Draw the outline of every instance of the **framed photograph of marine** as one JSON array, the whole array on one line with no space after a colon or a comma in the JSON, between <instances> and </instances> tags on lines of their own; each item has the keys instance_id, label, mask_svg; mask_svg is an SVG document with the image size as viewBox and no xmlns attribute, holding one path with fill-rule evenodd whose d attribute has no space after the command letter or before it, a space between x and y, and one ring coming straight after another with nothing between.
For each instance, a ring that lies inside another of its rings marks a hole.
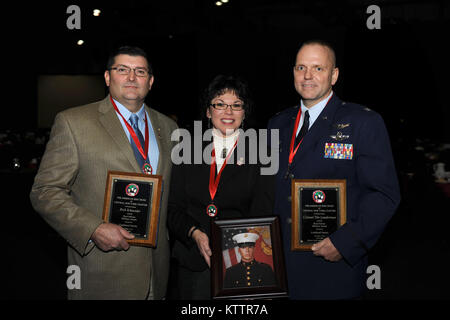
<instances>
[{"instance_id":1,"label":"framed photograph of marine","mask_svg":"<svg viewBox=\"0 0 450 320\"><path fill-rule=\"evenodd\" d=\"M246 219L212 220L211 225L212 258L211 263L211 295L213 299L271 299L288 297L287 284L280 232L279 218L277 216Z\"/></svg>"}]
</instances>

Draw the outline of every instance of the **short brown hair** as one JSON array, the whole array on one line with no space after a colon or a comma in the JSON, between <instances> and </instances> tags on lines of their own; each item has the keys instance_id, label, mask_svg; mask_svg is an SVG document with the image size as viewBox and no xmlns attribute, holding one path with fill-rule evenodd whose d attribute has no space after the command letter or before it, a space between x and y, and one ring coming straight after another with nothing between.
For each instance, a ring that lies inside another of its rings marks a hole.
<instances>
[{"instance_id":1,"label":"short brown hair","mask_svg":"<svg viewBox=\"0 0 450 320\"><path fill-rule=\"evenodd\" d=\"M297 54L304 46L309 45L320 45L325 47L328 48L331 54L331 57L333 69L337 65L336 60L336 54L333 46L330 42L320 39L312 39L304 42L300 45L297 51Z\"/></svg>"},{"instance_id":2,"label":"short brown hair","mask_svg":"<svg viewBox=\"0 0 450 320\"><path fill-rule=\"evenodd\" d=\"M142 49L138 47L132 46L121 46L110 53L107 64L106 69L109 71L115 62L116 55L117 56L123 54L131 56L141 56L145 58L146 59L149 73L151 76L153 73L153 71L147 55L145 51Z\"/></svg>"}]
</instances>

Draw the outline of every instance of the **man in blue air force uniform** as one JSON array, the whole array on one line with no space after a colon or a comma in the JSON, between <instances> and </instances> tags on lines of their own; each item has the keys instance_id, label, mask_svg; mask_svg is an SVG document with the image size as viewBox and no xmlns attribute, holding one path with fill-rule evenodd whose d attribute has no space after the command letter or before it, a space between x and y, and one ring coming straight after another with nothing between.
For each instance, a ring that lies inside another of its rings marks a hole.
<instances>
[{"instance_id":1,"label":"man in blue air force uniform","mask_svg":"<svg viewBox=\"0 0 450 320\"><path fill-rule=\"evenodd\" d=\"M342 101L332 92L332 86L337 82L339 71L335 64L335 52L328 43L318 40L305 42L300 48L297 54L294 70L294 82L296 90L302 97L300 105L283 111L273 117L269 122L269 129L279 129L280 141L279 149L280 157L280 165L276 180L275 214L280 215L282 228L290 297L294 299L349 299L361 297L365 289L368 250L373 247L399 204L400 199L398 183L387 131L383 121L379 114L363 106ZM328 237L312 246L312 251L291 251L291 179L345 179L347 190L347 222Z\"/></svg>"}]
</instances>

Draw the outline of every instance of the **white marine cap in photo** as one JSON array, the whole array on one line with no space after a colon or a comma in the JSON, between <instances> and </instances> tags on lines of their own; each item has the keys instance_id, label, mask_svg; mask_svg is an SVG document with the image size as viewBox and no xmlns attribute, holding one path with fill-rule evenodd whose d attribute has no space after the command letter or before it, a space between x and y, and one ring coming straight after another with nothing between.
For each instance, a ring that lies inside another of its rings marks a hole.
<instances>
[{"instance_id":1,"label":"white marine cap in photo","mask_svg":"<svg viewBox=\"0 0 450 320\"><path fill-rule=\"evenodd\" d=\"M259 237L260 236L254 233L246 232L248 233L241 233L233 236L232 239L241 247L249 246L252 245L254 246L256 242Z\"/></svg>"}]
</instances>

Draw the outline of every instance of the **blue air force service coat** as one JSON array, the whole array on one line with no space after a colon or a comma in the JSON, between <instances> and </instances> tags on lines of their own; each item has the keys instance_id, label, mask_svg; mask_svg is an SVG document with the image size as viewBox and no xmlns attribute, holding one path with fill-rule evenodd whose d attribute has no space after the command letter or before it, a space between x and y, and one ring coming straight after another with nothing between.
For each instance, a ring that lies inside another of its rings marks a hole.
<instances>
[{"instance_id":1,"label":"blue air force service coat","mask_svg":"<svg viewBox=\"0 0 450 320\"><path fill-rule=\"evenodd\" d=\"M276 190L274 214L280 215L290 295L291 299L345 299L361 296L365 288L367 275L366 270L368 265L367 252L375 244L398 205L400 200L398 182L393 160L388 134L381 116L377 113L360 105L343 102L334 94L304 138L302 143L293 160L290 177L286 178L290 142L299 106L287 109L274 116L269 122L269 130L279 129L279 150L272 144L272 152L280 152L280 165L276 180ZM339 262L330 262L321 257L315 257L311 251L291 251L291 179L345 179L347 190L347 222L329 237L343 257Z\"/></svg>"}]
</instances>

